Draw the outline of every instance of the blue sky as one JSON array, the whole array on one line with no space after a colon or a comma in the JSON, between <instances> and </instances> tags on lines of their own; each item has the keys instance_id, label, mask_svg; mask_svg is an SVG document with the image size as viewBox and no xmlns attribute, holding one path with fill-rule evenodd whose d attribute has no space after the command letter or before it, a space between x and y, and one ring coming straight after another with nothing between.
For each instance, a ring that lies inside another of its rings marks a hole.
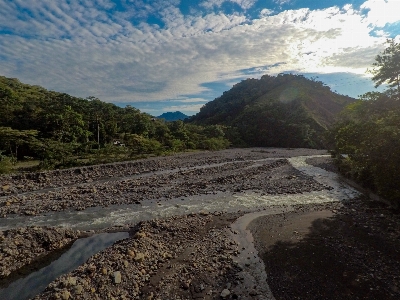
<instances>
[{"instance_id":1,"label":"blue sky","mask_svg":"<svg viewBox=\"0 0 400 300\"><path fill-rule=\"evenodd\" d=\"M318 78L337 92L355 97L375 88L365 71L374 61L374 57L383 50L386 38L400 39L400 0L342 0L338 1L320 0L83 0L0 0L0 75L19 78L23 82L42 86L46 88L80 97L95 96L102 100L124 106L129 104L153 115L179 110L190 115L198 112L201 106L217 97L234 84L246 78L258 78L265 74L275 75L279 73L288 72Z\"/></svg>"}]
</instances>

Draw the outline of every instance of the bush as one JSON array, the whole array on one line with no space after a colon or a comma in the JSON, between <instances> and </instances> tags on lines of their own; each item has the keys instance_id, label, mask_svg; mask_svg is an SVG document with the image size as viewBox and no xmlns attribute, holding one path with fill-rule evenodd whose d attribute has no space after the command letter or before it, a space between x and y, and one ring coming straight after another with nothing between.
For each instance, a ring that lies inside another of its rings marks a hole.
<instances>
[{"instance_id":1,"label":"bush","mask_svg":"<svg viewBox=\"0 0 400 300\"><path fill-rule=\"evenodd\" d=\"M201 142L199 146L200 148L206 150L210 150L214 151L228 148L230 144L230 143L227 139L221 138L209 138L211 139L207 139Z\"/></svg>"},{"instance_id":2,"label":"bush","mask_svg":"<svg viewBox=\"0 0 400 300\"><path fill-rule=\"evenodd\" d=\"M0 174L7 174L11 172L12 170L12 163L10 158L3 156L0 155Z\"/></svg>"}]
</instances>

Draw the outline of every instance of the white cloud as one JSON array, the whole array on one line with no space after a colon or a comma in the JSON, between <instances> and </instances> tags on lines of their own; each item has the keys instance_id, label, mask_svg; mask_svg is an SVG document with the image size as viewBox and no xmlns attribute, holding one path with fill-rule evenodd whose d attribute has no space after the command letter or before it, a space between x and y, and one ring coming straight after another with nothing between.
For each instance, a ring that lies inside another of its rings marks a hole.
<instances>
[{"instance_id":1,"label":"white cloud","mask_svg":"<svg viewBox=\"0 0 400 300\"><path fill-rule=\"evenodd\" d=\"M162 110L162 111L167 112L176 111L180 111L184 113L188 113L190 114L196 112L198 112L203 105L204 104L195 104L193 105L179 105L165 106Z\"/></svg>"},{"instance_id":2,"label":"white cloud","mask_svg":"<svg viewBox=\"0 0 400 300\"><path fill-rule=\"evenodd\" d=\"M361 7L363 9L369 10L367 14L366 20L373 26L383 27L388 23L392 23L400 21L400 0L368 0L362 4Z\"/></svg>"},{"instance_id":3,"label":"white cloud","mask_svg":"<svg viewBox=\"0 0 400 300\"><path fill-rule=\"evenodd\" d=\"M274 11L269 9L265 9L267 8L263 9L260 12L259 16L260 18L264 18L272 14L273 14Z\"/></svg>"},{"instance_id":4,"label":"white cloud","mask_svg":"<svg viewBox=\"0 0 400 300\"><path fill-rule=\"evenodd\" d=\"M175 100L173 101L184 103L194 103L202 102L206 102L210 101L202 98L187 98L185 99L181 99Z\"/></svg>"},{"instance_id":5,"label":"white cloud","mask_svg":"<svg viewBox=\"0 0 400 300\"><path fill-rule=\"evenodd\" d=\"M66 0L55 1L49 0L34 1L10 0L0 0L0 27L14 33L0 35L0 67L2 75L19 78L24 82L42 85L48 88L83 97L94 95L103 100L119 102L150 101L170 99L193 104L185 106L187 110L199 108L201 99L191 99L183 96L209 91L201 83L244 78L240 70L266 66L271 67L254 69L250 77L259 76L266 72L274 74L288 70L300 72L350 72L363 74L373 61L375 55L382 50L385 37L384 31L380 36L370 36L372 20L377 20L381 8L376 6L374 1L366 1L362 7L370 9L367 16L349 6L315 10L303 9L286 11L271 16L267 10L258 19L250 21L240 14L231 15L210 13L203 16L193 15L184 16L175 5L177 1L158 1L156 6L147 7L145 1L126 2L125 10L111 15L102 7L112 7L112 1ZM130 21L134 12L140 12L144 15L153 13L156 8L158 16L164 21L166 27L162 28L144 23L134 26ZM243 7L255 1L239 1ZM391 15L387 20L393 21L397 18ZM17 8L23 6L25 13Z\"/></svg>"}]
</instances>

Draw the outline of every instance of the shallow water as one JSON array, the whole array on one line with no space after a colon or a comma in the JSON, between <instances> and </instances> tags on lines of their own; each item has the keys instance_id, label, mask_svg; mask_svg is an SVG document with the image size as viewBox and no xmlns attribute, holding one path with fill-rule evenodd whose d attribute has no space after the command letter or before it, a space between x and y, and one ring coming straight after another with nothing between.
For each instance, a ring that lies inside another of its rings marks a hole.
<instances>
[{"instance_id":1,"label":"shallow water","mask_svg":"<svg viewBox=\"0 0 400 300\"><path fill-rule=\"evenodd\" d=\"M241 282L243 286L249 290L252 290L255 286L259 295L257 299L264 300L273 300L274 298L267 282L267 275L264 263L258 255L258 251L255 249L253 236L247 228L250 223L258 217L292 211L292 207L289 206L284 208L272 208L265 211L245 214L245 215L239 218L233 223L231 225L231 231L230 233L232 238L238 245L238 249L240 249L238 256L234 257L234 261L240 266L242 271L238 274L242 278ZM238 288L243 289L242 285L237 287ZM240 289L236 292L240 294Z\"/></svg>"},{"instance_id":2,"label":"shallow water","mask_svg":"<svg viewBox=\"0 0 400 300\"><path fill-rule=\"evenodd\" d=\"M73 243L70 249L65 252L56 260L47 266L41 269L15 281L5 288L0 290L0 300L22 300L31 298L43 291L51 282L61 275L70 272L85 262L89 258L96 253L112 245L115 241L123 239L130 235L126 232L119 232L117 233L106 233L98 234L85 238L79 239Z\"/></svg>"}]
</instances>

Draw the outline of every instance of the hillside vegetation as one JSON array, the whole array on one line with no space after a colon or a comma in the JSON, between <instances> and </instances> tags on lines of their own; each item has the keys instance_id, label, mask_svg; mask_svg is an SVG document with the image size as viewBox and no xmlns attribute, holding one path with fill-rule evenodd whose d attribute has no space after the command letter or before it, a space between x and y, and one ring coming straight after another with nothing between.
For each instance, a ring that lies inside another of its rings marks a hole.
<instances>
[{"instance_id":1,"label":"hillside vegetation","mask_svg":"<svg viewBox=\"0 0 400 300\"><path fill-rule=\"evenodd\" d=\"M201 125L223 125L231 127L227 134L233 143L254 146L305 147L323 147L322 135L334 121L335 116L348 104L356 100L349 97L337 94L331 91L329 87L318 81L308 79L301 75L281 74L276 77L265 75L258 79L247 79L235 85L221 96L206 104L197 115L190 118L190 122Z\"/></svg>"},{"instance_id":2,"label":"hillside vegetation","mask_svg":"<svg viewBox=\"0 0 400 300\"><path fill-rule=\"evenodd\" d=\"M400 86L400 44L387 39L387 48L375 58L374 68L370 72L375 76L371 79L376 83L376 87L384 83L388 88L384 93L370 92L360 96L360 100L347 106L340 115L337 122L332 127L329 134L331 145L336 151L340 169L345 175L355 180L392 202L394 207L400 208ZM347 154L343 159L341 154Z\"/></svg>"},{"instance_id":3,"label":"hillside vegetation","mask_svg":"<svg viewBox=\"0 0 400 300\"><path fill-rule=\"evenodd\" d=\"M400 205L400 105L398 100L393 97L389 97L383 94L375 93L370 93L368 101L360 100L348 106L342 113L338 121L332 128L330 132L331 136L338 158L339 167L343 174L358 181L366 187L392 201L396 207ZM340 153L349 155L344 159L340 159Z\"/></svg>"},{"instance_id":4,"label":"hillside vegetation","mask_svg":"<svg viewBox=\"0 0 400 300\"><path fill-rule=\"evenodd\" d=\"M94 97L89 97L85 99L74 97L67 94L47 90L39 86L34 86L22 83L16 79L0 76L0 173L10 170L10 165L21 159L29 158L40 159L42 168L65 167L80 164L87 164L129 159L145 154L154 154L159 155L165 153L183 151L190 149L206 149L215 150L225 148L229 145L220 126L200 126L185 124L181 121L167 122L157 119L130 106L122 108L110 103L106 103Z\"/></svg>"}]
</instances>

